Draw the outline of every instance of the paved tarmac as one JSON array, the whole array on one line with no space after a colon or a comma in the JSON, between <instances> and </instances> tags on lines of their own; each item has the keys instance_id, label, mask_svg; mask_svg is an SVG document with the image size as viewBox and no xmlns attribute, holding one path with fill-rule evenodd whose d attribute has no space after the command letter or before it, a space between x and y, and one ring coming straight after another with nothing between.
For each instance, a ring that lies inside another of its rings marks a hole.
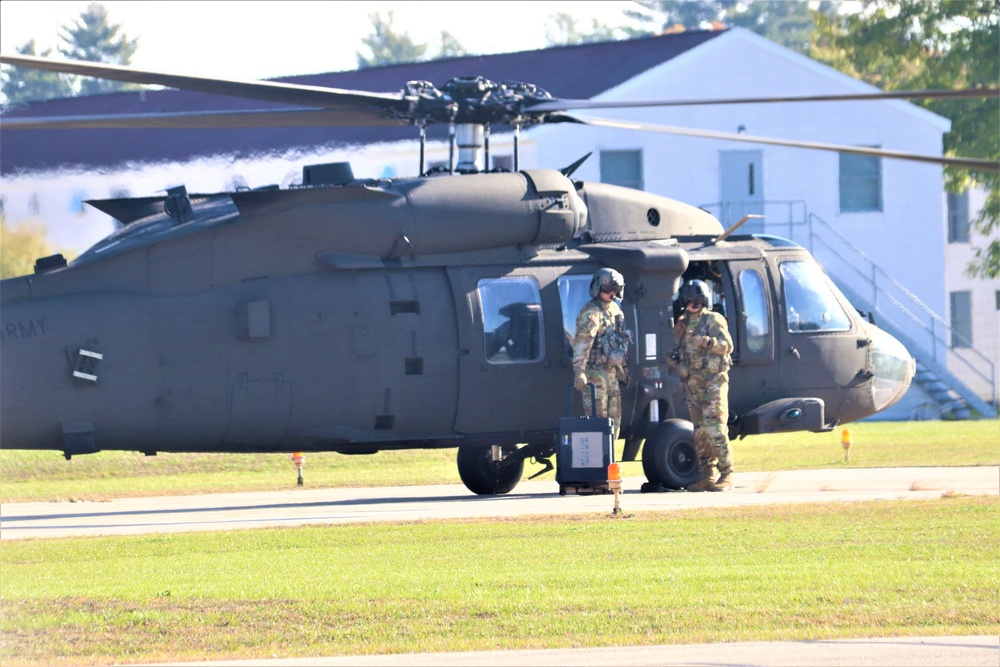
<instances>
[{"instance_id":1,"label":"paved tarmac","mask_svg":"<svg viewBox=\"0 0 1000 667\"><path fill-rule=\"evenodd\" d=\"M474 496L461 484L402 487L311 489L307 486L279 492L222 494L124 499L105 502L15 503L0 505L0 540L48 537L139 534L341 523L572 514L610 514L613 508L613 495L559 495L557 483L550 481L522 481L511 494L500 496ZM812 470L765 473L736 473L734 490L727 493L639 493L643 478L626 478L620 502L623 512L674 511L697 507L717 507L787 503L846 502L886 499L940 498L944 495L1000 495L1000 466L967 467Z\"/></svg>"},{"instance_id":2,"label":"paved tarmac","mask_svg":"<svg viewBox=\"0 0 1000 667\"><path fill-rule=\"evenodd\" d=\"M575 649L563 649L385 655L191 663L175 663L186 665L289 667L430 667L487 666L532 667L542 665L552 667L632 667L688 665L706 667L727 667L742 666L765 667L805 666L880 667L997 667L1000 663L1000 637L992 636L889 638L794 642L734 643Z\"/></svg>"}]
</instances>

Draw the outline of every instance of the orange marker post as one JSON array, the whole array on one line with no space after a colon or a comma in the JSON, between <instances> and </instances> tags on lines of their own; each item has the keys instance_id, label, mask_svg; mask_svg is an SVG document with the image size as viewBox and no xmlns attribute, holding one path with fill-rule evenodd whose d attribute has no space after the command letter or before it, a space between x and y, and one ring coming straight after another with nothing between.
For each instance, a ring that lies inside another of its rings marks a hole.
<instances>
[{"instance_id":1,"label":"orange marker post","mask_svg":"<svg viewBox=\"0 0 1000 667\"><path fill-rule=\"evenodd\" d=\"M620 505L620 495L622 487L622 478L619 463L613 462L608 467L608 482L609 488L614 492L614 501L613 516L620 516L622 512Z\"/></svg>"}]
</instances>

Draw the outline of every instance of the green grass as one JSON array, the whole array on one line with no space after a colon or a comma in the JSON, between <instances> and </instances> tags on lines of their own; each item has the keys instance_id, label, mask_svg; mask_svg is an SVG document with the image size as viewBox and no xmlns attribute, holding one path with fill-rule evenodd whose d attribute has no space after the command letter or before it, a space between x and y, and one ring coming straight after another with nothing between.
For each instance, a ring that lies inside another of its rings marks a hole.
<instances>
[{"instance_id":1,"label":"green grass","mask_svg":"<svg viewBox=\"0 0 1000 667\"><path fill-rule=\"evenodd\" d=\"M75 500L103 500L119 497L290 489L296 484L297 474L289 454L164 454L149 458L135 452L102 452L65 461L58 451L0 450L0 502ZM840 429L827 433L799 433L759 436L733 442L732 449L738 471L876 467L995 465L1000 464L1000 428L995 420L976 421L864 422L850 425L854 440L849 462L845 462ZM459 483L454 449L389 451L369 456L348 456L332 453L307 453L304 475L309 488ZM623 464L624 476L642 477L641 462ZM525 477L540 469L529 463ZM553 471L536 479L555 480Z\"/></svg>"},{"instance_id":2,"label":"green grass","mask_svg":"<svg viewBox=\"0 0 1000 667\"><path fill-rule=\"evenodd\" d=\"M936 500L833 504L714 509L642 514L624 520L603 516L309 527L166 535L3 542L0 551L0 662L6 666L448 651L922 635L992 635L1000 632L1000 567L994 550L1000 539L997 498L944 497Z\"/></svg>"}]
</instances>

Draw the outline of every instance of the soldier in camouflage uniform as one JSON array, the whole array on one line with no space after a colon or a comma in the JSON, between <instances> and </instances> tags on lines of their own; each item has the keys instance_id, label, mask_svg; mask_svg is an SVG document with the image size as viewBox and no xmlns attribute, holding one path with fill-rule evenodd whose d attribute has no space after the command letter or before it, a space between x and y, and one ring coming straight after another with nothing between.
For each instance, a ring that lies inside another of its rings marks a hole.
<instances>
[{"instance_id":1,"label":"soldier in camouflage uniform","mask_svg":"<svg viewBox=\"0 0 1000 667\"><path fill-rule=\"evenodd\" d=\"M687 386L686 399L695 432L695 444L701 460L702 480L687 489L691 491L726 491L731 488L732 458L729 450L728 427L728 371L732 363L730 356L734 348L725 317L711 310L711 294L707 284L700 280L692 280L685 283L680 291L680 301L684 311L674 328L676 346L669 356L676 364L677 373ZM720 474L714 483L716 465Z\"/></svg>"},{"instance_id":2,"label":"soldier in camouflage uniform","mask_svg":"<svg viewBox=\"0 0 1000 667\"><path fill-rule=\"evenodd\" d=\"M621 403L620 384L627 384L627 350L630 334L624 327L624 314L615 299L623 294L624 280L620 273L612 269L602 268L594 274L590 287L592 299L583 306L576 320L576 333L573 344L574 387L582 392L583 402L587 415L594 415L594 410L587 384L593 384L596 403L596 416L611 418L614 424L613 439L617 440L621 419Z\"/></svg>"}]
</instances>

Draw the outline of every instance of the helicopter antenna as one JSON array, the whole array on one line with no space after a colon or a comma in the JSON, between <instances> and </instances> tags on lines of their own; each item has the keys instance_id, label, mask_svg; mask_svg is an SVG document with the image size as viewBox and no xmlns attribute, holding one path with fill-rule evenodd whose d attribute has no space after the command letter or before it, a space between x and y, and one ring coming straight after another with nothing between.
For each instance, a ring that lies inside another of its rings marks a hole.
<instances>
[{"instance_id":1,"label":"helicopter antenna","mask_svg":"<svg viewBox=\"0 0 1000 667\"><path fill-rule=\"evenodd\" d=\"M560 170L560 174L561 173L568 178L592 155L592 152L588 152L588 153L570 165Z\"/></svg>"},{"instance_id":2,"label":"helicopter antenna","mask_svg":"<svg viewBox=\"0 0 1000 667\"><path fill-rule=\"evenodd\" d=\"M484 171L490 171L490 126L487 122L483 127L484 164Z\"/></svg>"},{"instance_id":3,"label":"helicopter antenna","mask_svg":"<svg viewBox=\"0 0 1000 667\"><path fill-rule=\"evenodd\" d=\"M731 235L741 226L750 219L762 219L766 216L759 214L748 214L724 231L724 233L712 241L713 244L721 242L728 238Z\"/></svg>"},{"instance_id":4,"label":"helicopter antenna","mask_svg":"<svg viewBox=\"0 0 1000 667\"><path fill-rule=\"evenodd\" d=\"M516 121L513 125L514 130L513 139L513 172L519 172L519 145L520 123Z\"/></svg>"},{"instance_id":5,"label":"helicopter antenna","mask_svg":"<svg viewBox=\"0 0 1000 667\"><path fill-rule=\"evenodd\" d=\"M420 137L419 160L419 176L423 177L426 172L426 160L425 156L427 132L426 128L427 124L425 119L420 122Z\"/></svg>"}]
</instances>

